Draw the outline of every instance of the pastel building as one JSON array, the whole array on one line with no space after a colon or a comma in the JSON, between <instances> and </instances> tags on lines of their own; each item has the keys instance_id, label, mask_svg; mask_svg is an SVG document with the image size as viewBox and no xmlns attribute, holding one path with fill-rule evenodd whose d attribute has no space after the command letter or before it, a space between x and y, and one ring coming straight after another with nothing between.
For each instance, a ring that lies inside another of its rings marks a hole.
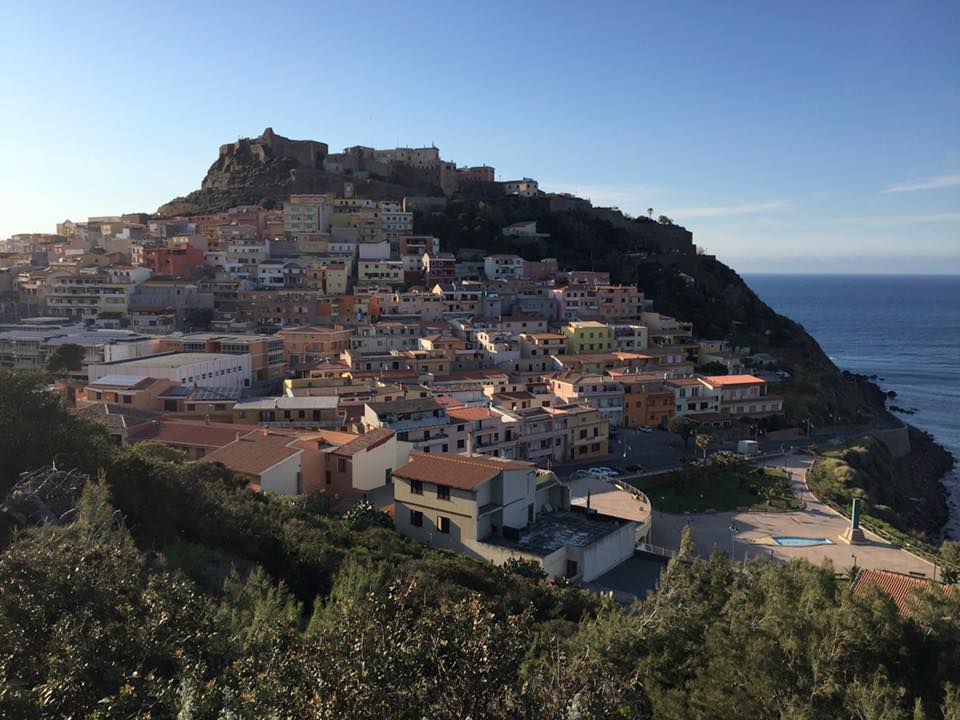
<instances>
[{"instance_id":1,"label":"pastel building","mask_svg":"<svg viewBox=\"0 0 960 720\"><path fill-rule=\"evenodd\" d=\"M533 560L551 577L563 576L588 582L633 556L637 524L633 522L595 517L570 510L569 490L559 482L553 473L539 470L532 463L460 454L438 456L413 453L408 464L394 470L395 527L400 533L422 543L499 564L513 558Z\"/></svg>"}]
</instances>

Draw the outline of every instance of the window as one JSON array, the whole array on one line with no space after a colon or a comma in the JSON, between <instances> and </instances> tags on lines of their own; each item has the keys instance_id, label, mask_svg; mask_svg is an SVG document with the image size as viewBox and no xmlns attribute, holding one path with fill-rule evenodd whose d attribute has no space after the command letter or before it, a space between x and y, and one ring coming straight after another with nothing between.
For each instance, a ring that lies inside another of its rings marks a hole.
<instances>
[{"instance_id":1,"label":"window","mask_svg":"<svg viewBox=\"0 0 960 720\"><path fill-rule=\"evenodd\" d=\"M581 429L579 435L580 439L585 439L587 436L587 430L585 429Z\"/></svg>"},{"instance_id":2,"label":"window","mask_svg":"<svg viewBox=\"0 0 960 720\"><path fill-rule=\"evenodd\" d=\"M457 441L457 448L462 450L465 446L465 440L461 439Z\"/></svg>"},{"instance_id":3,"label":"window","mask_svg":"<svg viewBox=\"0 0 960 720\"><path fill-rule=\"evenodd\" d=\"M442 485L437 485L437 498L443 500L450 500L450 487Z\"/></svg>"},{"instance_id":4,"label":"window","mask_svg":"<svg viewBox=\"0 0 960 720\"><path fill-rule=\"evenodd\" d=\"M578 565L576 561L570 560L566 560L566 575L568 578L572 578L576 576L578 572Z\"/></svg>"},{"instance_id":5,"label":"window","mask_svg":"<svg viewBox=\"0 0 960 720\"><path fill-rule=\"evenodd\" d=\"M344 458L337 458L337 472L342 473L346 471L346 462Z\"/></svg>"},{"instance_id":6,"label":"window","mask_svg":"<svg viewBox=\"0 0 960 720\"><path fill-rule=\"evenodd\" d=\"M331 471L327 470L326 472L325 470L325 484L330 485L332 481L331 475Z\"/></svg>"},{"instance_id":7,"label":"window","mask_svg":"<svg viewBox=\"0 0 960 720\"><path fill-rule=\"evenodd\" d=\"M437 523L438 531L445 534L450 534L450 521L448 517L438 516L438 521Z\"/></svg>"},{"instance_id":8,"label":"window","mask_svg":"<svg viewBox=\"0 0 960 720\"><path fill-rule=\"evenodd\" d=\"M423 513L419 511L410 509L410 525L417 527L422 527L423 523Z\"/></svg>"},{"instance_id":9,"label":"window","mask_svg":"<svg viewBox=\"0 0 960 720\"><path fill-rule=\"evenodd\" d=\"M423 483L418 480L410 480L410 489L412 494L423 495Z\"/></svg>"}]
</instances>

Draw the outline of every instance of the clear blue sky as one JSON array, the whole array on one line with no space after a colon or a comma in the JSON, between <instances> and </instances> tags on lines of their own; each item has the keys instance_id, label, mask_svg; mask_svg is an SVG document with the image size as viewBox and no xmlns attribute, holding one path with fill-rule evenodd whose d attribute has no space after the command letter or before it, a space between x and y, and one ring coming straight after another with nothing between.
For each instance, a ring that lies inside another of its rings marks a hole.
<instances>
[{"instance_id":1,"label":"clear blue sky","mask_svg":"<svg viewBox=\"0 0 960 720\"><path fill-rule=\"evenodd\" d=\"M273 127L282 136L323 140L335 150L353 144L384 146L437 144L445 157L461 164L491 163L502 177L536 177L546 189L572 191L638 214L650 206L694 230L696 241L741 271L960 272L960 2L703 2L265 3L50 3L5 3L0 30L0 234L52 230L59 219L147 210L198 187L220 144Z\"/></svg>"}]
</instances>

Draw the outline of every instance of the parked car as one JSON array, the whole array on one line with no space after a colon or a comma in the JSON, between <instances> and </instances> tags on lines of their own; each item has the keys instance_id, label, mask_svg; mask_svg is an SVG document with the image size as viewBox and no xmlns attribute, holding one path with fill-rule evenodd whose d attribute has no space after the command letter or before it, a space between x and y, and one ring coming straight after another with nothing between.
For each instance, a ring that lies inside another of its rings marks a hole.
<instances>
[{"instance_id":1,"label":"parked car","mask_svg":"<svg viewBox=\"0 0 960 720\"><path fill-rule=\"evenodd\" d=\"M653 428L649 426L644 425L639 428L640 432L647 433L651 433L655 430Z\"/></svg>"},{"instance_id":2,"label":"parked car","mask_svg":"<svg viewBox=\"0 0 960 720\"><path fill-rule=\"evenodd\" d=\"M589 468L587 472L591 474L596 475L603 477L617 477L620 473L613 469L608 467L596 467L592 468Z\"/></svg>"},{"instance_id":3,"label":"parked car","mask_svg":"<svg viewBox=\"0 0 960 720\"><path fill-rule=\"evenodd\" d=\"M638 465L628 465L623 469L628 473L639 473L643 471L642 466Z\"/></svg>"}]
</instances>

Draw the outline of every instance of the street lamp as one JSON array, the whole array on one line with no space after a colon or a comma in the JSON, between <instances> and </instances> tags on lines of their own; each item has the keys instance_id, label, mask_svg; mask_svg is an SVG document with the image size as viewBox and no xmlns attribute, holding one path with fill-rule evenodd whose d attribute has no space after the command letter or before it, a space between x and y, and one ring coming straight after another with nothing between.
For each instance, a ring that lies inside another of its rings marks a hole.
<instances>
[{"instance_id":1,"label":"street lamp","mask_svg":"<svg viewBox=\"0 0 960 720\"><path fill-rule=\"evenodd\" d=\"M737 529L736 521L732 520L730 525L731 537L731 560L735 560L735 541Z\"/></svg>"}]
</instances>

